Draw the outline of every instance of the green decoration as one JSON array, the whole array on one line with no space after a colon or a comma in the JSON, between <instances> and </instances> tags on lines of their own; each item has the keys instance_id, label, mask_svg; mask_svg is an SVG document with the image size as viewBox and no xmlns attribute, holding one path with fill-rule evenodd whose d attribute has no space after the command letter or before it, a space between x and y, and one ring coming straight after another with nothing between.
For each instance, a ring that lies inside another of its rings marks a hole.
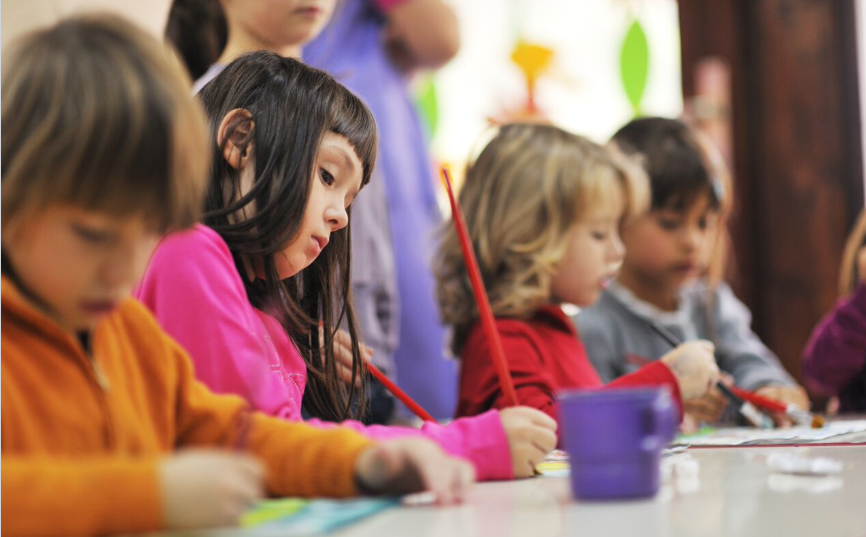
<instances>
[{"instance_id":1,"label":"green decoration","mask_svg":"<svg viewBox=\"0 0 866 537\"><path fill-rule=\"evenodd\" d=\"M620 53L620 71L622 84L628 99L632 106L635 115L640 115L640 106L647 83L649 70L649 45L645 32L638 21L634 20L630 26L623 41Z\"/></svg>"},{"instance_id":2,"label":"green decoration","mask_svg":"<svg viewBox=\"0 0 866 537\"><path fill-rule=\"evenodd\" d=\"M427 132L428 138L432 140L435 135L438 124L438 102L434 76L428 76L418 87L416 93L415 103Z\"/></svg>"}]
</instances>

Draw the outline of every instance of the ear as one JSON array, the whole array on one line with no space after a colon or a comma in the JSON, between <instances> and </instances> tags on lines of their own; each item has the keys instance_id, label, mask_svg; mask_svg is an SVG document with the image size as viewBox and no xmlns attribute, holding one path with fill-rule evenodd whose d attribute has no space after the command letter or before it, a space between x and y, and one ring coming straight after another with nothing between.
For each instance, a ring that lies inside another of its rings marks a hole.
<instances>
[{"instance_id":1,"label":"ear","mask_svg":"<svg viewBox=\"0 0 866 537\"><path fill-rule=\"evenodd\" d=\"M223 157L230 166L239 170L244 169L253 158L254 144L252 140L255 125L250 112L245 109L239 108L231 111L224 117L217 131L217 145L222 148Z\"/></svg>"}]
</instances>

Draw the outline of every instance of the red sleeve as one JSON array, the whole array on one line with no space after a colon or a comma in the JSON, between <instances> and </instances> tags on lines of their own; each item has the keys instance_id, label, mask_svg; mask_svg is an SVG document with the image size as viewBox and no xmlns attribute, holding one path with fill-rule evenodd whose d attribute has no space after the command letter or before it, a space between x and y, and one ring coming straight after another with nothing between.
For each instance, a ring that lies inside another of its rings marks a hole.
<instances>
[{"instance_id":1,"label":"red sleeve","mask_svg":"<svg viewBox=\"0 0 866 537\"><path fill-rule=\"evenodd\" d=\"M552 382L546 370L542 352L528 335L517 330L503 330L499 328L504 351L520 405L532 407L545 412L556 420L556 413ZM462 353L463 362L460 387L460 401L457 412L458 416L475 415L493 408L500 409L508 406L499 384L499 380L492 362L491 352L484 336L470 339Z\"/></svg>"},{"instance_id":2,"label":"red sleeve","mask_svg":"<svg viewBox=\"0 0 866 537\"><path fill-rule=\"evenodd\" d=\"M683 405L678 383L675 376L665 364L659 361L657 361L643 367L636 371L618 378L605 386L605 389L612 388L659 386L666 386L670 389L671 395L675 403L679 413L679 419L682 420L683 414Z\"/></svg>"}]
</instances>

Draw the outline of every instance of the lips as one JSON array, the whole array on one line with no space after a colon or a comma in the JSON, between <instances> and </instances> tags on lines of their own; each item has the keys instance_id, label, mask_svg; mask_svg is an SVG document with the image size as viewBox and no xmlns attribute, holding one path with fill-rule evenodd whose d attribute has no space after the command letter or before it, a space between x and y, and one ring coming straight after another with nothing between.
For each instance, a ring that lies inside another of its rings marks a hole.
<instances>
[{"instance_id":1,"label":"lips","mask_svg":"<svg viewBox=\"0 0 866 537\"><path fill-rule=\"evenodd\" d=\"M119 301L115 300L89 300L81 302L81 309L91 315L105 315L117 308Z\"/></svg>"}]
</instances>

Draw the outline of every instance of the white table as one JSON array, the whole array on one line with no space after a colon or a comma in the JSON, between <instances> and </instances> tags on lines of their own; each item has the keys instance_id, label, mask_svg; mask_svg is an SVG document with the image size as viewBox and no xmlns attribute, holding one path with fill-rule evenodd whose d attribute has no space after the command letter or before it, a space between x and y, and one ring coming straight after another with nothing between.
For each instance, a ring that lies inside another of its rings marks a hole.
<instances>
[{"instance_id":1,"label":"white table","mask_svg":"<svg viewBox=\"0 0 866 537\"><path fill-rule=\"evenodd\" d=\"M866 445L854 446L691 448L687 453L700 464L698 475L693 478L668 477L658 495L652 500L599 503L583 503L571 500L568 478L537 478L514 482L483 483L475 486L468 501L460 506L445 508L423 507L403 507L386 511L333 534L338 537L445 536L450 537L491 536L544 537L582 535L610 537L629 536L759 536L763 537L834 536L866 537ZM834 477L806 477L772 473L766 462L767 455L779 451L832 458L845 463L842 472Z\"/></svg>"}]
</instances>

